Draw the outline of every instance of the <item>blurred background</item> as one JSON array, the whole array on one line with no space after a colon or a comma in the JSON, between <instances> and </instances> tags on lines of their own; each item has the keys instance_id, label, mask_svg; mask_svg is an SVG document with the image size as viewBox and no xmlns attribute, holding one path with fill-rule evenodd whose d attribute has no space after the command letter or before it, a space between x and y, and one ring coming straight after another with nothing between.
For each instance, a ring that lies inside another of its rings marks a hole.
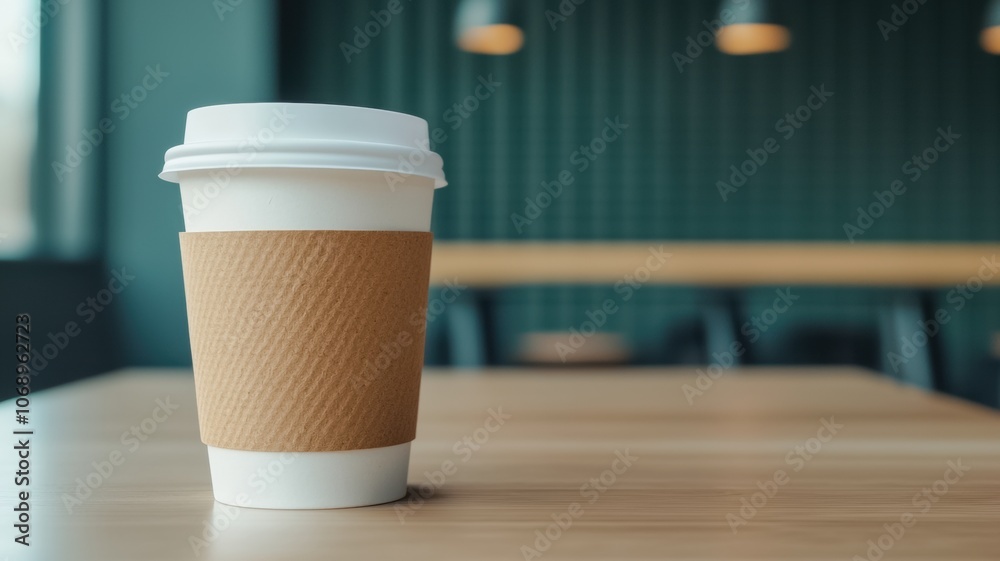
<instances>
[{"instance_id":1,"label":"blurred background","mask_svg":"<svg viewBox=\"0 0 1000 561\"><path fill-rule=\"evenodd\" d=\"M182 142L186 111L209 104L279 100L369 106L414 114L427 119L451 185L437 192L433 230L439 242L518 243L548 241L710 242L739 248L743 242L824 242L854 247L875 242L980 244L1000 240L1000 33L1000 8L984 0L839 0L824 2L728 0L361 1L193 0L5 0L0 8L0 70L0 317L29 312L36 330L36 390L127 365L190 365L177 233L184 227L177 186L157 180L166 149ZM748 345L742 364L853 364L993 406L1000 402L1000 291L986 286L953 305L955 286L797 285L708 287L692 284L643 285L568 362L588 364L714 364L714 353L736 340ZM563 363L553 350L609 298L620 298L612 283L526 284L464 289L435 316L428 333L427 363L473 366ZM946 309L950 319L913 358L894 365L920 321ZM542 192L566 170L573 181L544 209L531 209ZM896 180L906 187L881 209L874 192L890 191ZM775 313L776 289L797 297ZM746 165L762 149L769 155L765 165Z\"/></svg>"}]
</instances>

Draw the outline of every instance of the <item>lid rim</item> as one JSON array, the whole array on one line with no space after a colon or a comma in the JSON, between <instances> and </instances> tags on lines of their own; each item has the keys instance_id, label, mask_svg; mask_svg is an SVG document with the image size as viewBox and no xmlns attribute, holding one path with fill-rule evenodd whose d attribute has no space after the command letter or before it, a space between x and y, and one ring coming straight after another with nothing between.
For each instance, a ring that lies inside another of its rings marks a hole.
<instances>
[{"instance_id":1,"label":"lid rim","mask_svg":"<svg viewBox=\"0 0 1000 561\"><path fill-rule=\"evenodd\" d=\"M164 165L159 177L164 180L177 183L181 172L242 168L368 170L434 179L436 188L447 185L441 156L430 149L427 121L417 116L387 110L363 107L304 103L263 102L213 105L195 108L188 112L184 143L170 148L164 153ZM283 124L268 136L244 136L251 124L263 123L262 119L284 119Z\"/></svg>"},{"instance_id":2,"label":"lid rim","mask_svg":"<svg viewBox=\"0 0 1000 561\"><path fill-rule=\"evenodd\" d=\"M319 170L368 171L372 172L395 173L405 177L421 177L433 180L435 189L447 186L448 182L443 175L437 176L421 173L405 172L394 170L375 169L371 167L361 167L345 165L332 166L319 164L309 164L303 163L293 164L271 163L262 163L239 166L243 169L282 169ZM197 172L226 169L226 166L210 165L194 165L181 169L165 169L158 174L159 179L173 183L180 183L180 174L188 172Z\"/></svg>"}]
</instances>

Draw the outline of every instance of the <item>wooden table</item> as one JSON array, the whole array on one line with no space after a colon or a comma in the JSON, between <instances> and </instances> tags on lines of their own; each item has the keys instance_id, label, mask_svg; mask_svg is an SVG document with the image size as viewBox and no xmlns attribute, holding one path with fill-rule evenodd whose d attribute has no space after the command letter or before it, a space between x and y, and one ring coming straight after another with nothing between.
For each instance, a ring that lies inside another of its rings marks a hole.
<instances>
[{"instance_id":1,"label":"wooden table","mask_svg":"<svg viewBox=\"0 0 1000 561\"><path fill-rule=\"evenodd\" d=\"M212 501L205 448L198 442L192 377L185 371L126 371L33 395L31 406L31 548L11 544L12 449L5 447L2 521L5 532L0 555L19 560L173 560L195 558L190 538L211 538L199 559L412 559L416 560L537 558L521 546L539 549L543 559L838 559L867 558L868 540L888 546L884 560L997 559L1000 542L1000 415L969 404L902 386L852 369L801 369L745 371L700 384L693 371L658 369L573 372L498 371L483 375L428 373L424 379L418 436L413 446L410 476L413 501L357 509L322 511L274 511L227 508ZM146 422L155 431L134 450L122 443L122 433L154 416L158 400L178 409L159 423ZM90 477L101 484L69 514L63 500ZM93 474L117 451L125 460L106 478ZM0 405L0 416L13 427L13 403ZM435 473L450 461L457 467L442 482ZM886 523L897 532L909 522L900 538L883 537ZM492 411L506 418L501 427L489 421ZM213 516L221 531L203 534ZM914 502L925 489L936 498ZM703 392L685 397L685 385ZM554 519L573 522L559 530ZM537 542L536 531L553 536ZM417 499L421 484L428 499Z\"/></svg>"},{"instance_id":2,"label":"wooden table","mask_svg":"<svg viewBox=\"0 0 1000 561\"><path fill-rule=\"evenodd\" d=\"M978 275L984 259L1000 256L1000 246L995 244L845 243L770 242L752 243L701 243L665 241L615 243L599 242L469 243L439 242L434 245L431 273L431 283L438 284L457 279L461 284L478 287L496 287L551 283L574 284L614 284L646 265L653 249L671 254L662 267L649 267L648 283L743 287L759 285L889 286L894 287L941 287L965 282ZM990 278L980 278L985 284L1000 284L1000 276L987 269Z\"/></svg>"}]
</instances>

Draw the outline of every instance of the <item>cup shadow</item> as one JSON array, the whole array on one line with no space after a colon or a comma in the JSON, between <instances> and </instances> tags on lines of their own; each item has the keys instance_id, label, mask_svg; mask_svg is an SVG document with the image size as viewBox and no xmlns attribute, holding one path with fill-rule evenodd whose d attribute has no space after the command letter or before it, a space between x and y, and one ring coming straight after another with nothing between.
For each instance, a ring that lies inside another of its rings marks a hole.
<instances>
[{"instance_id":1,"label":"cup shadow","mask_svg":"<svg viewBox=\"0 0 1000 561\"><path fill-rule=\"evenodd\" d=\"M407 493L399 499L388 504L404 504L412 506L420 505L421 506L431 503L440 502L447 499L448 494L444 486L438 487L425 484L423 485L407 484Z\"/></svg>"}]
</instances>

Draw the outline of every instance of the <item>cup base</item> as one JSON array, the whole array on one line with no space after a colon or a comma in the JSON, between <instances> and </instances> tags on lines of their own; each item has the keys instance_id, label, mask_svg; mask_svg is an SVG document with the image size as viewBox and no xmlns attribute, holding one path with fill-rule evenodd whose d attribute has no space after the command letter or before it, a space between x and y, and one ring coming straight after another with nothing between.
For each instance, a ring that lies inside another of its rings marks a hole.
<instances>
[{"instance_id":1,"label":"cup base","mask_svg":"<svg viewBox=\"0 0 1000 561\"><path fill-rule=\"evenodd\" d=\"M224 504L245 507L269 509L327 509L365 506L391 502L406 495L410 442L393 446L369 449L327 452L265 452L227 449L207 446L215 500Z\"/></svg>"}]
</instances>

